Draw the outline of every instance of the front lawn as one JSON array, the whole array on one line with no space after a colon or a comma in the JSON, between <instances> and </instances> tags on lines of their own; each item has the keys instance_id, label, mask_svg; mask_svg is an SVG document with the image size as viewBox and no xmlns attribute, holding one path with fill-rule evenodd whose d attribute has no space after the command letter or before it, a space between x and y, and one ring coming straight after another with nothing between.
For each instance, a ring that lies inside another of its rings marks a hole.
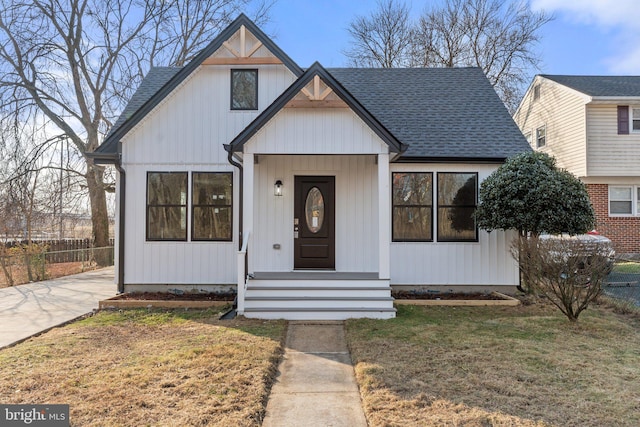
<instances>
[{"instance_id":1,"label":"front lawn","mask_svg":"<svg viewBox=\"0 0 640 427\"><path fill-rule=\"evenodd\" d=\"M102 312L92 317L51 331L39 337L0 351L0 403L70 404L71 425L94 426L156 425L169 426L218 425L223 426L260 426L264 413L264 408L281 353L286 323L244 320L218 321L216 313L210 311L152 312L145 310L126 311L120 312Z\"/></svg>"},{"instance_id":2,"label":"front lawn","mask_svg":"<svg viewBox=\"0 0 640 427\"><path fill-rule=\"evenodd\" d=\"M435 307L399 306L396 319L386 321L354 320L347 322L347 337L366 413L370 426L458 426L635 426L640 425L640 322L634 317L622 317L602 307L586 310L576 325L571 324L558 310L548 305L538 304L514 308L480 307Z\"/></svg>"}]
</instances>

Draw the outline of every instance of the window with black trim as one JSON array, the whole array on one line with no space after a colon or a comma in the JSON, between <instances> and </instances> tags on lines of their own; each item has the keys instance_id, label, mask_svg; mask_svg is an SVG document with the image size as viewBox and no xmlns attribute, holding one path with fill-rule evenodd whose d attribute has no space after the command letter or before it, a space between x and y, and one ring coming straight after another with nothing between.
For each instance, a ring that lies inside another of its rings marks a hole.
<instances>
[{"instance_id":1,"label":"window with black trim","mask_svg":"<svg viewBox=\"0 0 640 427\"><path fill-rule=\"evenodd\" d=\"M188 176L187 172L147 172L146 234L147 240L187 241L187 226Z\"/></svg>"},{"instance_id":2,"label":"window with black trim","mask_svg":"<svg viewBox=\"0 0 640 427\"><path fill-rule=\"evenodd\" d=\"M223 241L232 241L232 172L193 172L192 177L192 240Z\"/></svg>"},{"instance_id":3,"label":"window with black trim","mask_svg":"<svg viewBox=\"0 0 640 427\"><path fill-rule=\"evenodd\" d=\"M231 69L231 110L258 110L258 69Z\"/></svg>"},{"instance_id":4,"label":"window with black trim","mask_svg":"<svg viewBox=\"0 0 640 427\"><path fill-rule=\"evenodd\" d=\"M392 212L393 218L392 237L393 241L433 241L433 173L393 172L392 177Z\"/></svg>"},{"instance_id":5,"label":"window with black trim","mask_svg":"<svg viewBox=\"0 0 640 427\"><path fill-rule=\"evenodd\" d=\"M437 174L437 200L438 204L437 211L437 241L461 242L478 240L477 226L474 215L477 205L478 173L459 173L443 172Z\"/></svg>"}]
</instances>

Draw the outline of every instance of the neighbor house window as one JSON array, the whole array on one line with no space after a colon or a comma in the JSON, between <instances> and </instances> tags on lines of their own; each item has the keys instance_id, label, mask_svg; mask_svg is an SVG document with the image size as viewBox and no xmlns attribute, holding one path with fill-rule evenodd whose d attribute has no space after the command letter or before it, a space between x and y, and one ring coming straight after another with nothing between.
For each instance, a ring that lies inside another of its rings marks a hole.
<instances>
[{"instance_id":1,"label":"neighbor house window","mask_svg":"<svg viewBox=\"0 0 640 427\"><path fill-rule=\"evenodd\" d=\"M612 216L625 216L640 215L640 186L609 186L609 214Z\"/></svg>"},{"instance_id":2,"label":"neighbor house window","mask_svg":"<svg viewBox=\"0 0 640 427\"><path fill-rule=\"evenodd\" d=\"M147 240L162 240L183 241L187 240L187 202L188 174L184 172L147 172L147 210L146 226Z\"/></svg>"},{"instance_id":3,"label":"neighbor house window","mask_svg":"<svg viewBox=\"0 0 640 427\"><path fill-rule=\"evenodd\" d=\"M538 100L540 97L540 85L538 84L539 85L535 85L533 89L533 98L534 100Z\"/></svg>"},{"instance_id":4,"label":"neighbor house window","mask_svg":"<svg viewBox=\"0 0 640 427\"><path fill-rule=\"evenodd\" d=\"M477 195L478 177L477 173L437 173L437 180L437 237L438 241L450 241L461 242L478 240L476 223L474 215L477 204Z\"/></svg>"},{"instance_id":5,"label":"neighbor house window","mask_svg":"<svg viewBox=\"0 0 640 427\"><path fill-rule=\"evenodd\" d=\"M258 70L254 69L235 69L231 71L231 110L258 110Z\"/></svg>"},{"instance_id":6,"label":"neighbor house window","mask_svg":"<svg viewBox=\"0 0 640 427\"><path fill-rule=\"evenodd\" d=\"M433 173L417 173L395 172L392 176L392 205L393 225L392 229L393 241L433 241Z\"/></svg>"},{"instance_id":7,"label":"neighbor house window","mask_svg":"<svg viewBox=\"0 0 640 427\"><path fill-rule=\"evenodd\" d=\"M625 135L631 132L640 132L640 107L633 107L624 105L622 106L617 106L617 120L618 134Z\"/></svg>"},{"instance_id":8,"label":"neighbor house window","mask_svg":"<svg viewBox=\"0 0 640 427\"><path fill-rule=\"evenodd\" d=\"M532 141L532 133L530 132L528 132L524 134L526 140L529 145L531 145Z\"/></svg>"},{"instance_id":9,"label":"neighbor house window","mask_svg":"<svg viewBox=\"0 0 640 427\"><path fill-rule=\"evenodd\" d=\"M546 144L546 126L541 126L536 129L536 146L537 148L544 147Z\"/></svg>"},{"instance_id":10,"label":"neighbor house window","mask_svg":"<svg viewBox=\"0 0 640 427\"><path fill-rule=\"evenodd\" d=\"M192 177L192 240L215 240L230 241L232 237L232 173L215 173L193 172Z\"/></svg>"},{"instance_id":11,"label":"neighbor house window","mask_svg":"<svg viewBox=\"0 0 640 427\"><path fill-rule=\"evenodd\" d=\"M631 108L632 112L631 131L634 132L640 132L640 108Z\"/></svg>"}]
</instances>

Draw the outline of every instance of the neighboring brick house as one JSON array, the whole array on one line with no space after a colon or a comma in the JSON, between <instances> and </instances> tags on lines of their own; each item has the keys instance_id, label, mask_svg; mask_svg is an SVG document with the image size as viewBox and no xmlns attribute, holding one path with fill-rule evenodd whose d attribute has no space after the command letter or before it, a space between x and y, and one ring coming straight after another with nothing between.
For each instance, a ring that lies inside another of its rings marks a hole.
<instances>
[{"instance_id":1,"label":"neighboring brick house","mask_svg":"<svg viewBox=\"0 0 640 427\"><path fill-rule=\"evenodd\" d=\"M640 253L640 76L594 76L538 75L534 79L514 115L514 119L533 148L548 153L556 158L559 166L568 170L581 179L587 186L596 215L598 231L612 240L618 253Z\"/></svg>"}]
</instances>

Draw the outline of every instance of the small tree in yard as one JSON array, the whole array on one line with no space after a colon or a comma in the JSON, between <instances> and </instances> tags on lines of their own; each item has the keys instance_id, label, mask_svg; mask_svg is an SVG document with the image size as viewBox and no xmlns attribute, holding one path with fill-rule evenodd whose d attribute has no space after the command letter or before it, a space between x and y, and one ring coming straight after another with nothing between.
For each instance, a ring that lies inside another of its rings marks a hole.
<instances>
[{"instance_id":1,"label":"small tree in yard","mask_svg":"<svg viewBox=\"0 0 640 427\"><path fill-rule=\"evenodd\" d=\"M572 287L572 280L562 280L552 272L542 274L543 270L548 270L556 267L542 262L554 256L558 259L565 260L569 259L571 253L588 249L577 247L571 248L572 243L567 243L562 247L551 248L546 245L541 245L538 237L542 232L551 234L566 233L573 235L585 233L594 227L595 217L586 188L583 183L570 173L557 167L554 159L543 152L526 152L509 159L483 182L480 187L479 198L481 202L476 213L477 224L480 228L490 231L496 229L508 230L513 229L518 230L518 238L514 245L514 254L520 265L521 278L527 287L525 291L529 292L536 291L545 295L552 293L564 294L567 290L560 291L557 287L550 287L549 283L556 279L556 286ZM595 277L599 274L590 274L585 270L595 266L586 263L580 274ZM598 295L589 296L586 304ZM568 305L574 301L567 301ZM574 312L567 308L567 312Z\"/></svg>"},{"instance_id":2,"label":"small tree in yard","mask_svg":"<svg viewBox=\"0 0 640 427\"><path fill-rule=\"evenodd\" d=\"M586 242L566 236L559 238L540 239L534 238L521 242L518 251L520 259L525 261L521 263L521 270L523 278L537 293L546 297L572 322L577 321L580 313L587 308L589 304L599 296L602 283L610 269L610 261L605 250L600 250Z\"/></svg>"}]
</instances>

